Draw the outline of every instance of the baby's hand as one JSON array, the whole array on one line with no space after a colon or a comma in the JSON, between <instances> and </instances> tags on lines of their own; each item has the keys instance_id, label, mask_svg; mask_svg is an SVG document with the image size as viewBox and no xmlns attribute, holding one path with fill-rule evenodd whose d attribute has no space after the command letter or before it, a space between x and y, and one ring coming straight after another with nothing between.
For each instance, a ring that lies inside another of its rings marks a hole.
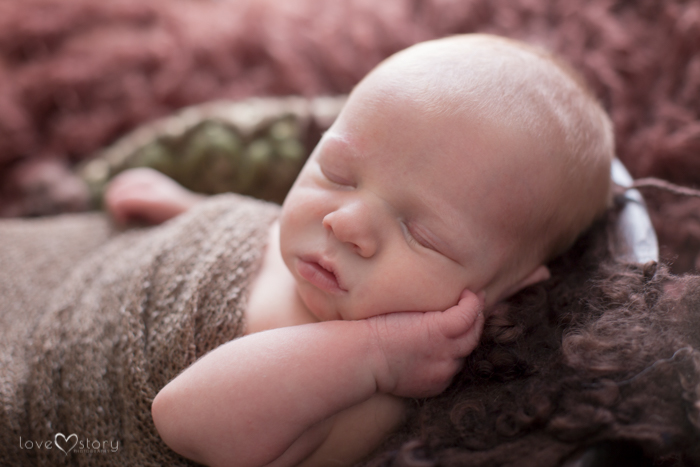
<instances>
[{"instance_id":1,"label":"baby's hand","mask_svg":"<svg viewBox=\"0 0 700 467\"><path fill-rule=\"evenodd\" d=\"M484 321L483 311L484 301L483 293L476 295L466 289L460 297L458 304L445 311L423 312L401 312L376 316L365 320L374 336L375 348L373 352L372 366L379 391L405 397L425 397L437 395L447 388L453 377L460 369L466 356L470 354L477 345L482 333Z\"/></svg>"},{"instance_id":2,"label":"baby's hand","mask_svg":"<svg viewBox=\"0 0 700 467\"><path fill-rule=\"evenodd\" d=\"M159 224L189 209L202 200L203 196L189 191L167 176L155 170L148 168L138 168L125 171L116 176L107 187L105 194L105 206L117 223L124 224L134 221L141 221L150 224Z\"/></svg>"}]
</instances>

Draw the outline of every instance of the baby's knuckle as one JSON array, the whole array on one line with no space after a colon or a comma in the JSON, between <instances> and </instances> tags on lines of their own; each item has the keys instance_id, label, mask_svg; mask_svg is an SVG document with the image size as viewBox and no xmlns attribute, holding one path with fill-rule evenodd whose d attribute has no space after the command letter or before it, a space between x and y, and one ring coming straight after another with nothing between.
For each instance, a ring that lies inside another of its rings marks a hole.
<instances>
[{"instance_id":1,"label":"baby's knuckle","mask_svg":"<svg viewBox=\"0 0 700 467\"><path fill-rule=\"evenodd\" d=\"M460 356L466 356L470 354L476 347L479 341L473 336L469 336L468 338L464 339L460 342Z\"/></svg>"},{"instance_id":2,"label":"baby's knuckle","mask_svg":"<svg viewBox=\"0 0 700 467\"><path fill-rule=\"evenodd\" d=\"M473 314L469 312L463 312L459 314L459 322L461 329L465 330L465 331L472 327L474 323L475 319L473 318L475 318Z\"/></svg>"}]
</instances>

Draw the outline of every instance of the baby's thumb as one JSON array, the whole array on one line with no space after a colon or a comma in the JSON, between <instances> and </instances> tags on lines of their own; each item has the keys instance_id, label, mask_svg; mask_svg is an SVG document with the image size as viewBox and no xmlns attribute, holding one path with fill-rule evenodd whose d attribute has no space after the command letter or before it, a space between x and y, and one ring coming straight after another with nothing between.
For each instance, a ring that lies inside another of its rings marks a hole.
<instances>
[{"instance_id":1,"label":"baby's thumb","mask_svg":"<svg viewBox=\"0 0 700 467\"><path fill-rule=\"evenodd\" d=\"M468 332L477 322L480 317L483 318L483 312L485 297L484 290L476 294L468 290L464 290L461 295L458 304L441 313L440 329L443 335L448 338L456 338Z\"/></svg>"}]
</instances>

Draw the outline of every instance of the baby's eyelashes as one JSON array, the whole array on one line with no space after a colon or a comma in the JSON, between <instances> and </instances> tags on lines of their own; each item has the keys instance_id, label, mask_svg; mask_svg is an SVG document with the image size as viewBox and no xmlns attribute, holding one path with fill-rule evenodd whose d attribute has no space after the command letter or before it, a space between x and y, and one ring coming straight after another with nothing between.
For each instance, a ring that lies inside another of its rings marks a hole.
<instances>
[{"instance_id":1,"label":"baby's eyelashes","mask_svg":"<svg viewBox=\"0 0 700 467\"><path fill-rule=\"evenodd\" d=\"M320 170L324 177L334 184L339 185L343 187L356 188L356 183L349 176L341 175L339 171L333 170L320 164L319 165Z\"/></svg>"},{"instance_id":2,"label":"baby's eyelashes","mask_svg":"<svg viewBox=\"0 0 700 467\"><path fill-rule=\"evenodd\" d=\"M408 227L405 222L401 222L401 227L408 242L422 247L428 249L432 250L437 251L433 245L420 235L420 233L416 232Z\"/></svg>"}]
</instances>

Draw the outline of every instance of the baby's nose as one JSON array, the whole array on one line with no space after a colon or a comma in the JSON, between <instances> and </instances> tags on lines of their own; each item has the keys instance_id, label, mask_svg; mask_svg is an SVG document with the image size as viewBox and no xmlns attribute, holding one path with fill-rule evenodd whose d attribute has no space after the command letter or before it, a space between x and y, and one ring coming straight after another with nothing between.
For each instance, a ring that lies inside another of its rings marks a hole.
<instances>
[{"instance_id":1,"label":"baby's nose","mask_svg":"<svg viewBox=\"0 0 700 467\"><path fill-rule=\"evenodd\" d=\"M365 258L369 258L375 254L378 246L376 232L376 230L369 207L360 202L357 202L352 204L344 206L327 214L323 219L323 226L328 230L340 241L351 246L356 253Z\"/></svg>"}]
</instances>

